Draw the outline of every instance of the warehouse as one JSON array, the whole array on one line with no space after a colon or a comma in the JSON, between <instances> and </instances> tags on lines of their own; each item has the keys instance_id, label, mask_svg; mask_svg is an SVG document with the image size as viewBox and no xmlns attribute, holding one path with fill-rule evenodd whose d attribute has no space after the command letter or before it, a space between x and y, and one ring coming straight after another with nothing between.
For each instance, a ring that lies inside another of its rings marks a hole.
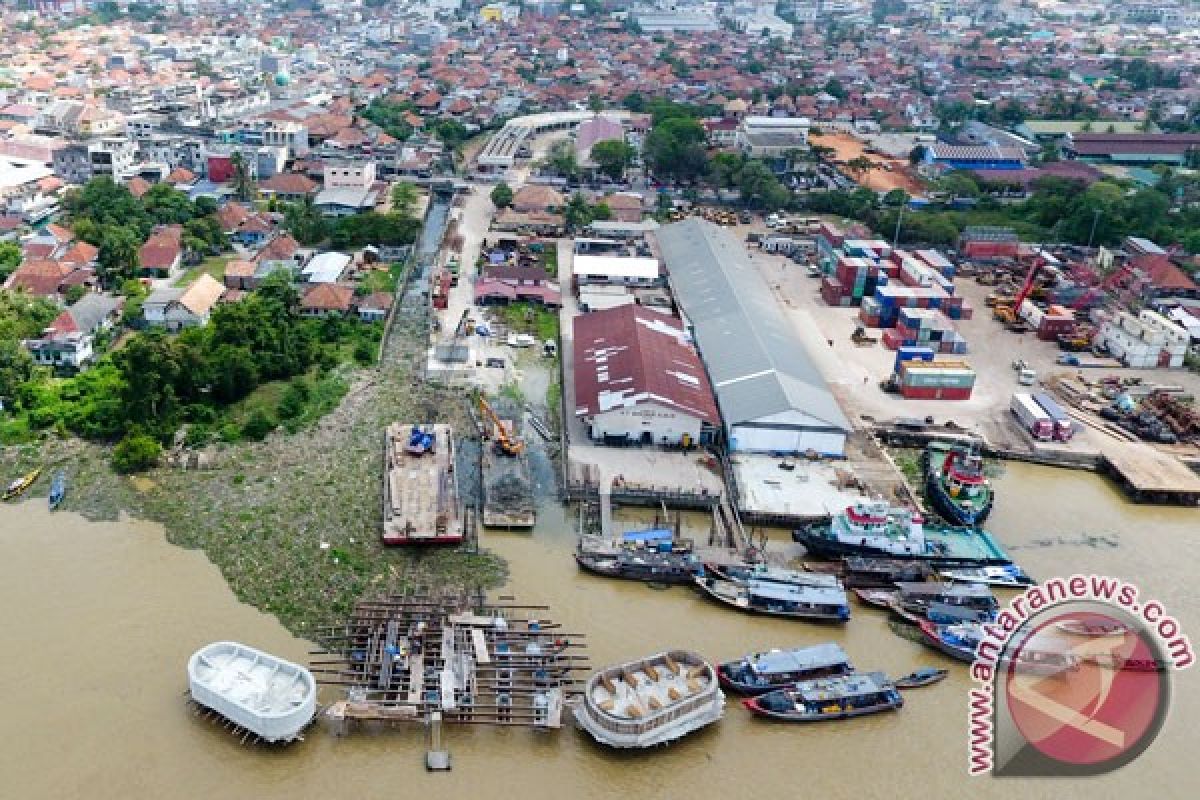
<instances>
[{"instance_id":1,"label":"warehouse","mask_svg":"<svg viewBox=\"0 0 1200 800\"><path fill-rule=\"evenodd\" d=\"M811 450L824 455L843 457L850 424L802 343L784 317L764 280L749 262L745 248L727 232L713 224L693 218L662 227L657 235L670 284L693 334L713 386L730 451L803 453Z\"/></svg>"},{"instance_id":2,"label":"warehouse","mask_svg":"<svg viewBox=\"0 0 1200 800\"><path fill-rule=\"evenodd\" d=\"M576 402L575 415L586 423L591 439L611 444L678 445L686 447L709 442L720 421L704 369L678 318L636 305L626 305L579 316L574 321L573 368Z\"/></svg>"}]
</instances>

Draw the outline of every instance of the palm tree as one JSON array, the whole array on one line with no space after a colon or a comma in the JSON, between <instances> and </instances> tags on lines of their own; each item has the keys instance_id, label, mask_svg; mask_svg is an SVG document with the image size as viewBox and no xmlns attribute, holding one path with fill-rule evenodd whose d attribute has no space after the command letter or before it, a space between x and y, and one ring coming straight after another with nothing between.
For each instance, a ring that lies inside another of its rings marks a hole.
<instances>
[{"instance_id":1,"label":"palm tree","mask_svg":"<svg viewBox=\"0 0 1200 800\"><path fill-rule=\"evenodd\" d=\"M231 160L233 170L232 183L236 196L243 202L253 199L257 193L255 183L250 173L249 167L242 153L238 151L233 153Z\"/></svg>"}]
</instances>

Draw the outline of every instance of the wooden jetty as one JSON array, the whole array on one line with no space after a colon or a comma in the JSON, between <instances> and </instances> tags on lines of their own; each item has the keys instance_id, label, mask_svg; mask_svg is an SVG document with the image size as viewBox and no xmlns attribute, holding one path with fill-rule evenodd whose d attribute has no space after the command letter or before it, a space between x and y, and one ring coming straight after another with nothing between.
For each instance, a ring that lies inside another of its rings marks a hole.
<instances>
[{"instance_id":1,"label":"wooden jetty","mask_svg":"<svg viewBox=\"0 0 1200 800\"><path fill-rule=\"evenodd\" d=\"M1144 443L1113 442L1106 442L1102 447L1102 458L1105 469L1127 492L1137 502L1194 505L1200 504L1200 477L1181 460Z\"/></svg>"},{"instance_id":2,"label":"wooden jetty","mask_svg":"<svg viewBox=\"0 0 1200 800\"><path fill-rule=\"evenodd\" d=\"M385 545L430 544L459 544L465 539L464 523L455 468L454 442L452 429L446 424L417 425L395 423L388 426L384 434L382 540ZM428 442L422 447L409 445L417 429L428 434Z\"/></svg>"},{"instance_id":3,"label":"wooden jetty","mask_svg":"<svg viewBox=\"0 0 1200 800\"><path fill-rule=\"evenodd\" d=\"M355 723L393 724L403 722L481 724L559 729L565 703L581 691L578 674L589 669L582 634L567 633L544 615L548 607L486 601L481 593L420 591L358 602L346 622L328 627L314 637L324 649L313 652L310 669L320 685L344 688L347 697L331 704L324 714L344 733ZM446 754L436 747L437 763L449 763Z\"/></svg>"}]
</instances>

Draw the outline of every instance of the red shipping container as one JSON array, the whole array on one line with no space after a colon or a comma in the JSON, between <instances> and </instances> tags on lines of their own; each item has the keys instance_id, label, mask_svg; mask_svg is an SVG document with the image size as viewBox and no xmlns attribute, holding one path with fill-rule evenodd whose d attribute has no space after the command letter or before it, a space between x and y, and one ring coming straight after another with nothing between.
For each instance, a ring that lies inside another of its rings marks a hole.
<instances>
[{"instance_id":1,"label":"red shipping container","mask_svg":"<svg viewBox=\"0 0 1200 800\"><path fill-rule=\"evenodd\" d=\"M900 390L902 396L907 399L965 400L971 398L972 387L959 388L951 387L918 387L901 385Z\"/></svg>"},{"instance_id":2,"label":"red shipping container","mask_svg":"<svg viewBox=\"0 0 1200 800\"><path fill-rule=\"evenodd\" d=\"M822 280L821 294L826 303L830 305L839 305L841 300L847 293L844 286L836 279L827 276Z\"/></svg>"}]
</instances>

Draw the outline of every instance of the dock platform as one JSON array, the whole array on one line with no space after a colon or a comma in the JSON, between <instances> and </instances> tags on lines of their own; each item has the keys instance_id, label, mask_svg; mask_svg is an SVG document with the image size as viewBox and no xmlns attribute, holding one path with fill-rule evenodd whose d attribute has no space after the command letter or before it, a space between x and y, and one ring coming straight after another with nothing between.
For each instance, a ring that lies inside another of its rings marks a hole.
<instances>
[{"instance_id":1,"label":"dock platform","mask_svg":"<svg viewBox=\"0 0 1200 800\"><path fill-rule=\"evenodd\" d=\"M432 436L432 447L427 453L415 454L405 448L414 425L397 423L387 426L384 439L383 487L383 523L382 540L385 545L406 544L458 544L464 540L464 525L455 470L453 432L449 425L439 423L419 426Z\"/></svg>"},{"instance_id":2,"label":"dock platform","mask_svg":"<svg viewBox=\"0 0 1200 800\"><path fill-rule=\"evenodd\" d=\"M1102 457L1105 468L1126 490L1136 502L1194 505L1200 504L1200 477L1181 460L1145 443L1107 442L1102 446Z\"/></svg>"}]
</instances>

